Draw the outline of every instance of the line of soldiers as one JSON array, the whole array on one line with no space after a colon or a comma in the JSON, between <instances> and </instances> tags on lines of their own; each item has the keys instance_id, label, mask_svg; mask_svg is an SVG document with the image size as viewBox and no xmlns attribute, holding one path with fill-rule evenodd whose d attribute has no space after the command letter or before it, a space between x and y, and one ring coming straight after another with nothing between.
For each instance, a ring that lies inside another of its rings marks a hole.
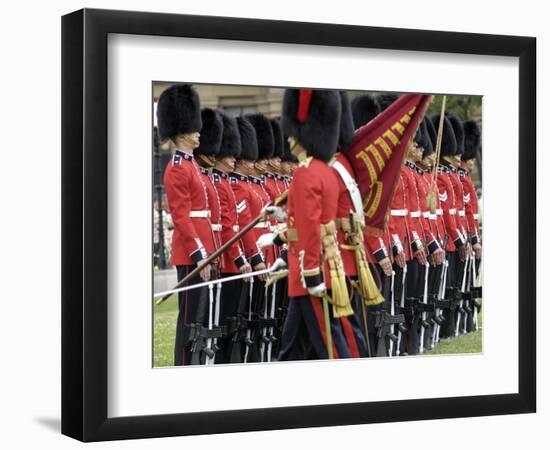
<instances>
[{"instance_id":1,"label":"line of soldiers","mask_svg":"<svg viewBox=\"0 0 550 450\"><path fill-rule=\"evenodd\" d=\"M390 95L356 97L351 105L344 91L286 89L280 118L274 119L256 113L235 118L209 108L201 109L198 93L189 85L174 84L161 94L156 111L160 140L172 139L176 149L163 177L174 228L171 257L180 281L199 265L201 274L188 282L192 285L212 280L205 286L180 292L174 355L174 365L236 363L417 354L433 347L440 338L475 330L481 292L474 284L481 251L475 190L468 174L481 138L475 122L463 123L454 116L445 117L440 162L435 180L431 171L437 134L431 119L425 118L408 150L396 187L383 236L367 234L361 200L352 167L344 154L356 131L396 99ZM241 235L217 260L207 261L209 254L230 242L237 233ZM261 215L261 219L245 234L239 231ZM253 272L260 274L246 278L234 276Z\"/></svg>"}]
</instances>

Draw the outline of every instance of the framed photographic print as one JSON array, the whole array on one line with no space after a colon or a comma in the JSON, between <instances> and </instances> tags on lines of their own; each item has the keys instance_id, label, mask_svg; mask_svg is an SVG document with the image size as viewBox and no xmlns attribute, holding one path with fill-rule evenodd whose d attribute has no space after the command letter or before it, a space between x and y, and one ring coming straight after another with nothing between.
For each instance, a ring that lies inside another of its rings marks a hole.
<instances>
[{"instance_id":1,"label":"framed photographic print","mask_svg":"<svg viewBox=\"0 0 550 450\"><path fill-rule=\"evenodd\" d=\"M535 412L535 230L536 42L534 38L325 24L84 9L62 17L63 186L62 433L84 441L121 439Z\"/></svg>"}]
</instances>

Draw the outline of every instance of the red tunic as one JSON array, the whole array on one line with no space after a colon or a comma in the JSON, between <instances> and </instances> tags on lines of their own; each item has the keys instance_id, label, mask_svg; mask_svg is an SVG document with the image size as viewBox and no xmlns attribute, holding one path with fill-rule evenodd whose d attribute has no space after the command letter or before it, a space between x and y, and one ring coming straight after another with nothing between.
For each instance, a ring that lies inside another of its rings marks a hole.
<instances>
[{"instance_id":1,"label":"red tunic","mask_svg":"<svg viewBox=\"0 0 550 450\"><path fill-rule=\"evenodd\" d=\"M423 234L422 238L428 249L431 254L440 248L438 241L438 233L435 219L437 215L433 214L433 220L431 220L431 214L428 208L427 203L429 188L429 183L431 182L431 178L427 179L424 175L426 172L416 166L415 171L415 180L419 197L419 205L421 212L420 222L421 222Z\"/></svg>"},{"instance_id":2,"label":"red tunic","mask_svg":"<svg viewBox=\"0 0 550 450\"><path fill-rule=\"evenodd\" d=\"M439 197L439 192L438 187L436 182L434 186L436 197L436 213L429 212L430 227L433 235L438 241L442 246L444 242L446 234L444 221L443 217L443 213ZM425 170L422 175L423 180L428 192L433 179L431 170Z\"/></svg>"},{"instance_id":3,"label":"red tunic","mask_svg":"<svg viewBox=\"0 0 550 450\"><path fill-rule=\"evenodd\" d=\"M249 184L252 195L251 196L252 201L251 203L252 219L260 215L263 208L272 202L271 198L264 187L262 180L254 177L249 177ZM274 227L276 223L273 219L266 219L265 221L261 221L253 228L256 236L256 240L262 235L274 231ZM272 265L276 258L275 247L273 246L267 246L263 250L265 261L268 266Z\"/></svg>"},{"instance_id":4,"label":"red tunic","mask_svg":"<svg viewBox=\"0 0 550 450\"><path fill-rule=\"evenodd\" d=\"M478 201L474 186L469 173L463 169L458 169L458 173L463 187L464 195L464 202L465 214L469 232L472 240L472 244L475 244L479 242L479 231L477 218L478 216Z\"/></svg>"},{"instance_id":5,"label":"red tunic","mask_svg":"<svg viewBox=\"0 0 550 450\"><path fill-rule=\"evenodd\" d=\"M221 231L222 227L221 223L220 204L219 196L210 176L209 170L201 166L200 170L203 182L206 190L210 212L210 222L212 237L214 245L214 250L218 249L221 245L222 242L221 237Z\"/></svg>"},{"instance_id":6,"label":"red tunic","mask_svg":"<svg viewBox=\"0 0 550 450\"><path fill-rule=\"evenodd\" d=\"M338 183L333 170L328 164L313 158L308 158L295 170L289 192L287 204L288 266L289 270L288 283L288 293L290 297L309 295L306 286L315 286L323 279L321 266L322 262L321 224L326 224L335 220L337 214L338 200ZM330 289L330 276L323 280Z\"/></svg>"},{"instance_id":7,"label":"red tunic","mask_svg":"<svg viewBox=\"0 0 550 450\"><path fill-rule=\"evenodd\" d=\"M264 186L265 190L268 194L272 202L276 200L283 192L280 188L276 175L269 173L264 174Z\"/></svg>"},{"instance_id":8,"label":"red tunic","mask_svg":"<svg viewBox=\"0 0 550 450\"><path fill-rule=\"evenodd\" d=\"M336 176L338 188L338 198L337 219L350 219L350 214L355 212L353 203L351 197L345 184L338 172L332 167ZM345 272L349 276L357 276L357 266L355 256L355 252L352 250L343 249L342 246L346 244L345 232L340 228L337 229L337 237ZM342 153L336 153L336 154L331 162L331 167L336 162L340 163L350 175L354 178L354 172L347 158Z\"/></svg>"},{"instance_id":9,"label":"red tunic","mask_svg":"<svg viewBox=\"0 0 550 450\"><path fill-rule=\"evenodd\" d=\"M248 181L248 177L237 173L231 173L229 176L229 182L237 204L238 222L240 229L247 225L258 215L254 213L257 205L255 203L256 199L253 195ZM256 234L254 230L250 230L249 232L245 233L241 239L242 245L246 258L250 260L252 267L263 261L263 256L257 247L256 242Z\"/></svg>"},{"instance_id":10,"label":"red tunic","mask_svg":"<svg viewBox=\"0 0 550 450\"><path fill-rule=\"evenodd\" d=\"M457 221L455 193L450 176L450 170L447 166L440 165L438 168L437 182L439 193L439 198L443 216L443 218L448 239L447 246L447 251L452 252L463 245L463 241L460 229L460 225Z\"/></svg>"},{"instance_id":11,"label":"red tunic","mask_svg":"<svg viewBox=\"0 0 550 450\"><path fill-rule=\"evenodd\" d=\"M406 182L408 211L407 219L409 244L410 242L412 253L418 249L423 243L423 236L424 230L422 222L422 210L420 194L418 190L416 178L417 178L416 166L411 161L406 161L402 169Z\"/></svg>"},{"instance_id":12,"label":"red tunic","mask_svg":"<svg viewBox=\"0 0 550 450\"><path fill-rule=\"evenodd\" d=\"M221 226L221 241L222 245L229 241L239 230L239 226L236 197L229 183L227 174L217 169L213 169L212 180L217 192L219 200L221 214L220 218ZM240 268L245 262L244 253L241 249L239 241L237 241L227 249L222 255L221 273L238 273Z\"/></svg>"},{"instance_id":13,"label":"red tunic","mask_svg":"<svg viewBox=\"0 0 550 450\"><path fill-rule=\"evenodd\" d=\"M206 187L199 168L192 155L176 149L171 161L167 166L164 175L164 183L167 195L169 209L174 223L174 230L172 242L171 265L192 265L207 257L207 253L212 253L214 248L210 226L209 216L210 212L208 202Z\"/></svg>"},{"instance_id":14,"label":"red tunic","mask_svg":"<svg viewBox=\"0 0 550 450\"><path fill-rule=\"evenodd\" d=\"M391 209L388 224L388 229L390 238L391 246L398 249L396 250L404 251L406 260L410 260L410 246L408 242L408 227L407 223L408 205L406 186L406 180L401 169L395 188L391 203Z\"/></svg>"},{"instance_id":15,"label":"red tunic","mask_svg":"<svg viewBox=\"0 0 550 450\"><path fill-rule=\"evenodd\" d=\"M465 214L464 199L464 192L462 184L456 169L453 167L449 167L450 173L450 178L453 188L455 196L456 215L456 219L457 225L462 234L463 239L466 240L468 239L468 227Z\"/></svg>"}]
</instances>

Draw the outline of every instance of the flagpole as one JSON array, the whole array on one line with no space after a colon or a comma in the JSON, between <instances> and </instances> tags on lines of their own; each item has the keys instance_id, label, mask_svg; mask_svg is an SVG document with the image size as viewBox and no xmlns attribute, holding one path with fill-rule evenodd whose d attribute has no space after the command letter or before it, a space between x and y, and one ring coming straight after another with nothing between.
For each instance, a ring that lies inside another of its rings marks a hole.
<instances>
[{"instance_id":1,"label":"flagpole","mask_svg":"<svg viewBox=\"0 0 550 450\"><path fill-rule=\"evenodd\" d=\"M434 214L437 206L437 202L435 196L435 185L437 177L437 167L439 166L441 150L442 143L442 139L444 123L444 117L446 106L446 95L444 95L442 99L441 109L439 122L438 127L438 133L436 143L436 157L435 157L432 169L432 178L428 195L427 201L428 205L428 209Z\"/></svg>"}]
</instances>

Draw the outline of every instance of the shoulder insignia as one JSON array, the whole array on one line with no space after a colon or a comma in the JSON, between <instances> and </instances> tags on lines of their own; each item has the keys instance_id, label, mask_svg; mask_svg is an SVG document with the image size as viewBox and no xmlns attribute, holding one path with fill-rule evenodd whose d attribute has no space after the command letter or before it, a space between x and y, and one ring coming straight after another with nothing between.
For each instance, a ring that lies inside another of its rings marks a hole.
<instances>
[{"instance_id":1,"label":"shoulder insignia","mask_svg":"<svg viewBox=\"0 0 550 450\"><path fill-rule=\"evenodd\" d=\"M444 192L439 194L439 197L440 201L444 201L443 202L447 201L448 197L447 193L445 190Z\"/></svg>"}]
</instances>

